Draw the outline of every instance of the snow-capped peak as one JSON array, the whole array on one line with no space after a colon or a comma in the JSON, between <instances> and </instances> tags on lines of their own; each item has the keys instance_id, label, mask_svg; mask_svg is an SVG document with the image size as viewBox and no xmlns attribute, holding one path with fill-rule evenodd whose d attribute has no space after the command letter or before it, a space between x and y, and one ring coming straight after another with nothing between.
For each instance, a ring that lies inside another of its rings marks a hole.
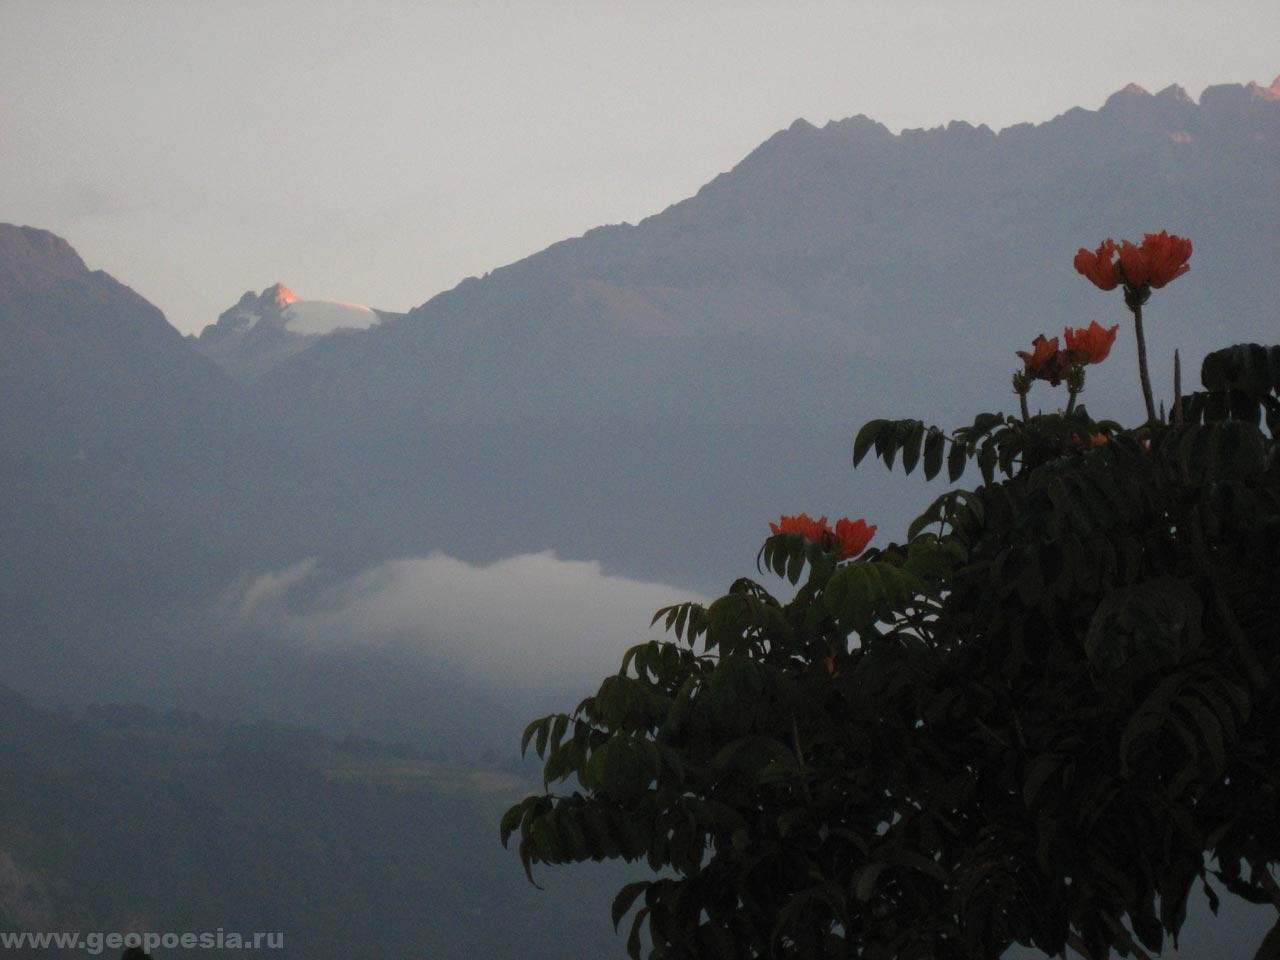
<instances>
[{"instance_id":1,"label":"snow-capped peak","mask_svg":"<svg viewBox=\"0 0 1280 960\"><path fill-rule=\"evenodd\" d=\"M257 293L247 291L234 306L223 312L216 323L205 328L196 341L197 349L234 376L250 380L290 357L307 349L321 338L338 331L362 330L376 325L386 317L399 316L351 302L303 299L280 282Z\"/></svg>"}]
</instances>

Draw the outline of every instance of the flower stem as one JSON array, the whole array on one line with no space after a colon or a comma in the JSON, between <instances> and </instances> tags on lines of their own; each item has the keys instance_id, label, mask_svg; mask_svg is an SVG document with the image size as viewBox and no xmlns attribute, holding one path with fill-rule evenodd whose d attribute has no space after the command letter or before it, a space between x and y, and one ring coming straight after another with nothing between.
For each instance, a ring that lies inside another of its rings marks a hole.
<instances>
[{"instance_id":1,"label":"flower stem","mask_svg":"<svg viewBox=\"0 0 1280 960\"><path fill-rule=\"evenodd\" d=\"M1028 421L1030 417L1025 393L1019 393L1019 397L1021 409L1022 419L1024 424Z\"/></svg>"},{"instance_id":2,"label":"flower stem","mask_svg":"<svg viewBox=\"0 0 1280 960\"><path fill-rule=\"evenodd\" d=\"M1147 414L1148 422L1156 420L1156 414L1148 371L1146 346L1142 320L1142 304L1138 302L1128 302L1129 307L1134 315L1140 377Z\"/></svg>"},{"instance_id":3,"label":"flower stem","mask_svg":"<svg viewBox=\"0 0 1280 960\"><path fill-rule=\"evenodd\" d=\"M1069 391L1069 401L1065 413L1068 416L1073 412L1076 401L1078 395L1078 391Z\"/></svg>"}]
</instances>

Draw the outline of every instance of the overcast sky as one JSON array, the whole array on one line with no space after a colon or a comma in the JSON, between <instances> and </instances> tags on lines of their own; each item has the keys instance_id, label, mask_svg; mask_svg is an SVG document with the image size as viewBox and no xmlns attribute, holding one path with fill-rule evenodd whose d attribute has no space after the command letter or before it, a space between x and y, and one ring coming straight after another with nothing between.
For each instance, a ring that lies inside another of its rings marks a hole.
<instances>
[{"instance_id":1,"label":"overcast sky","mask_svg":"<svg viewBox=\"0 0 1280 960\"><path fill-rule=\"evenodd\" d=\"M103 268L160 306L179 330L196 332L245 292L282 281L302 296L405 310L460 282L605 222L637 221L687 196L799 116L816 124L864 113L897 130L961 119L994 127L1047 120L1076 105L1092 109L1130 81L1155 92L1176 81L1197 98L1207 84L1269 82L1280 72L1280 4L1272 0L1185 2L789 2L633 0L629 2L286 0L0 0L0 220L48 228L70 240L92 268Z\"/></svg>"}]
</instances>

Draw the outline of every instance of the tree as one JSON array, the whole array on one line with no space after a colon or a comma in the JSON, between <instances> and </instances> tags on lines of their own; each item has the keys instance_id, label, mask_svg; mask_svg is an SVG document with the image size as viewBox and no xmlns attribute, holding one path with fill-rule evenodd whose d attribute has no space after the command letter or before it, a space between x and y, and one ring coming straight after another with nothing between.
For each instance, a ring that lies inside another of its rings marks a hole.
<instances>
[{"instance_id":1,"label":"tree","mask_svg":"<svg viewBox=\"0 0 1280 960\"><path fill-rule=\"evenodd\" d=\"M1093 326L1034 344L1014 378L1022 415L984 414L951 433L915 420L875 420L858 431L852 455L958 480L975 460L983 483L940 495L910 526L905 541L861 552L869 528L793 516L775 525L756 562L796 588L786 603L749 578L706 607L688 602L657 612L672 638L641 644L574 710L533 721L522 740L544 760L544 790L511 807L500 825L504 844L517 833L523 867L607 858L643 860L661 875L627 885L614 900L614 924L634 909L627 949L639 958L646 927L651 958L754 957L993 958L1017 942L1056 956L1069 946L1089 959L1146 954L1177 935L1197 884L1216 913L1219 889L1280 908L1271 866L1280 860L1280 372L1280 347L1234 346L1204 359L1201 391L1174 398L1168 421L1153 408L1143 345L1138 358L1149 418L1133 430L1093 418L1077 403L1087 365L1105 360L1116 331ZM1075 267L1101 289L1122 288L1141 341L1141 311L1151 292L1185 272L1191 243L1162 234L1080 253ZM1031 416L1025 399L1035 380L1068 384L1066 410ZM1280 956L1280 922L1259 949L1258 958Z\"/></svg>"}]
</instances>

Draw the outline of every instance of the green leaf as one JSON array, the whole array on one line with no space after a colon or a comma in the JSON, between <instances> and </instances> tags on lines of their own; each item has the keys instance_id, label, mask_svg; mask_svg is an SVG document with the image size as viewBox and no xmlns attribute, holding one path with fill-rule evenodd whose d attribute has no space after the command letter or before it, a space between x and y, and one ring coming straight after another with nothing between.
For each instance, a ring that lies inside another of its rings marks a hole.
<instances>
[{"instance_id":1,"label":"green leaf","mask_svg":"<svg viewBox=\"0 0 1280 960\"><path fill-rule=\"evenodd\" d=\"M947 458L949 480L954 483L963 475L968 459L968 451L965 444L957 441L953 443Z\"/></svg>"},{"instance_id":2,"label":"green leaf","mask_svg":"<svg viewBox=\"0 0 1280 960\"><path fill-rule=\"evenodd\" d=\"M545 743L545 733L541 733L545 728L551 717L547 717L534 720L527 725L523 733L521 741L521 756L524 757L531 739L537 734L543 737Z\"/></svg>"},{"instance_id":3,"label":"green leaf","mask_svg":"<svg viewBox=\"0 0 1280 960\"><path fill-rule=\"evenodd\" d=\"M627 942L627 948L628 956L634 960L640 960L641 942L640 934L643 922L650 912L650 908L646 906L637 911L632 923Z\"/></svg>"},{"instance_id":4,"label":"green leaf","mask_svg":"<svg viewBox=\"0 0 1280 960\"><path fill-rule=\"evenodd\" d=\"M653 881L636 881L625 885L614 898L611 909L612 922L616 932L619 927L622 918L629 912L637 898L648 890Z\"/></svg>"},{"instance_id":5,"label":"green leaf","mask_svg":"<svg viewBox=\"0 0 1280 960\"><path fill-rule=\"evenodd\" d=\"M898 444L899 426L897 422L885 421L876 436L874 442L876 456L884 460L888 469L892 470L893 460Z\"/></svg>"},{"instance_id":6,"label":"green leaf","mask_svg":"<svg viewBox=\"0 0 1280 960\"><path fill-rule=\"evenodd\" d=\"M998 446L988 439L982 446L978 454L978 464L985 483L989 484L993 482L996 463L1000 452Z\"/></svg>"},{"instance_id":7,"label":"green leaf","mask_svg":"<svg viewBox=\"0 0 1280 960\"><path fill-rule=\"evenodd\" d=\"M503 848L507 847L510 836L518 829L525 810L524 804L520 803L513 806L505 812L500 822L500 837Z\"/></svg>"},{"instance_id":8,"label":"green leaf","mask_svg":"<svg viewBox=\"0 0 1280 960\"><path fill-rule=\"evenodd\" d=\"M866 423L859 431L855 439L853 454L853 466L856 468L869 451L883 429L890 421L879 419Z\"/></svg>"},{"instance_id":9,"label":"green leaf","mask_svg":"<svg viewBox=\"0 0 1280 960\"><path fill-rule=\"evenodd\" d=\"M945 444L945 435L937 427L931 426L924 441L924 473L927 480L932 480L940 472L942 464Z\"/></svg>"},{"instance_id":10,"label":"green leaf","mask_svg":"<svg viewBox=\"0 0 1280 960\"><path fill-rule=\"evenodd\" d=\"M967 433L967 441L971 450L975 448L979 439L997 426L1002 425L1005 421L1004 415L1000 413L984 413L977 416L972 426Z\"/></svg>"},{"instance_id":11,"label":"green leaf","mask_svg":"<svg viewBox=\"0 0 1280 960\"><path fill-rule=\"evenodd\" d=\"M904 473L909 475L914 469L919 460L924 433L923 424L919 421L913 421L906 431L902 443L902 460Z\"/></svg>"}]
</instances>

